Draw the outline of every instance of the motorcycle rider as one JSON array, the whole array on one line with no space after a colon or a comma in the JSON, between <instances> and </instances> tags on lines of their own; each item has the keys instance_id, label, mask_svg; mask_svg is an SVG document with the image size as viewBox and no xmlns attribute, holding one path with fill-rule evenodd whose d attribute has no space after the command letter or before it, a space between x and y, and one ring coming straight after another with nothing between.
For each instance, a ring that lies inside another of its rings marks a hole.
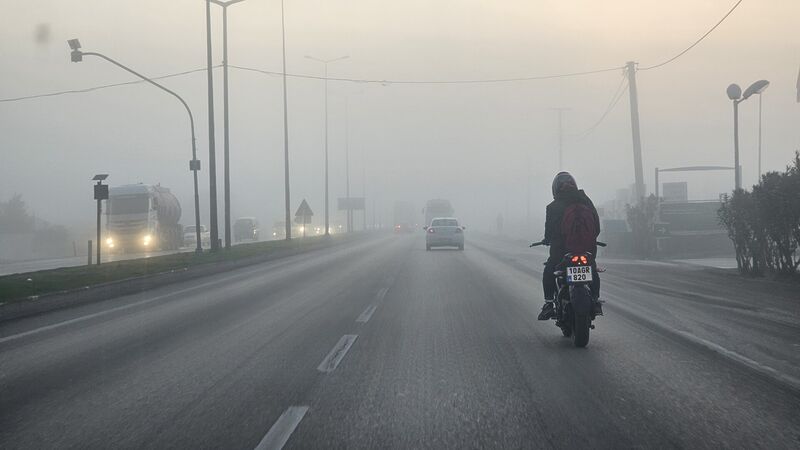
<instances>
[{"instance_id":1,"label":"motorcycle rider","mask_svg":"<svg viewBox=\"0 0 800 450\"><path fill-rule=\"evenodd\" d=\"M537 320L547 320L556 316L554 304L556 289L555 278L553 274L556 266L560 263L567 251L562 230L562 224L567 210L572 206L577 204L584 205L589 208L594 223L589 225L594 227L594 242L600 230L599 216L591 200L584 191L577 188L577 184L573 176L567 172L559 172L555 177L552 183L552 192L554 200L546 207L546 215L545 234L543 242L550 247L549 257L545 265L542 282L544 294L544 304ZM592 264L593 279L591 286L592 296L595 300L594 304L595 314L602 315L602 310L599 300L600 281L596 269L596 264L593 259ZM591 252L596 258L597 252L597 245L593 243L583 251Z\"/></svg>"}]
</instances>

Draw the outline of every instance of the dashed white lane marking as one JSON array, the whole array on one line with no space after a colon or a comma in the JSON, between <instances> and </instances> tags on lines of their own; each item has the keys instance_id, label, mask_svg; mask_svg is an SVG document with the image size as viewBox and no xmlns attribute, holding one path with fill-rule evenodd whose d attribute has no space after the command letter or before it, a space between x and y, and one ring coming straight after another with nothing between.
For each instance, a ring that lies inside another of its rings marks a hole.
<instances>
[{"instance_id":1,"label":"dashed white lane marking","mask_svg":"<svg viewBox=\"0 0 800 450\"><path fill-rule=\"evenodd\" d=\"M376 296L376 300L378 303L382 302L387 293L389 289L390 288L386 287L380 290Z\"/></svg>"},{"instance_id":2,"label":"dashed white lane marking","mask_svg":"<svg viewBox=\"0 0 800 450\"><path fill-rule=\"evenodd\" d=\"M309 406L291 406L282 414L270 429L257 446L256 450L281 450L308 410Z\"/></svg>"},{"instance_id":3,"label":"dashed white lane marking","mask_svg":"<svg viewBox=\"0 0 800 450\"><path fill-rule=\"evenodd\" d=\"M373 304L369 306L368 306L356 320L356 322L365 323L369 320L377 308L377 304Z\"/></svg>"},{"instance_id":4,"label":"dashed white lane marking","mask_svg":"<svg viewBox=\"0 0 800 450\"><path fill-rule=\"evenodd\" d=\"M344 335L317 368L320 372L329 373L335 370L338 365L344 357L357 338L357 335Z\"/></svg>"},{"instance_id":5,"label":"dashed white lane marking","mask_svg":"<svg viewBox=\"0 0 800 450\"><path fill-rule=\"evenodd\" d=\"M378 306L383 300L387 293L390 288L386 287L378 291L376 295L376 302L368 306L356 320L356 322L362 323L366 323L371 317L376 310Z\"/></svg>"}]
</instances>

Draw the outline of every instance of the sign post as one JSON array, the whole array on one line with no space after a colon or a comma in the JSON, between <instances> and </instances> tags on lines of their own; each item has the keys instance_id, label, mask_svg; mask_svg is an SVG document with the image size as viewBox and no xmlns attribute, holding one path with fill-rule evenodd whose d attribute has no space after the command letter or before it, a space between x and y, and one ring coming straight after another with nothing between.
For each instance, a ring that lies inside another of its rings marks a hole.
<instances>
[{"instance_id":1,"label":"sign post","mask_svg":"<svg viewBox=\"0 0 800 450\"><path fill-rule=\"evenodd\" d=\"M97 202L97 214L96 221L97 225L96 256L96 264L100 266L101 260L101 214L102 210L101 205L102 200L108 200L109 196L109 190L108 185L103 185L102 181L108 177L108 174L99 174L94 176L92 180L97 182L94 186L94 198Z\"/></svg>"},{"instance_id":2,"label":"sign post","mask_svg":"<svg viewBox=\"0 0 800 450\"><path fill-rule=\"evenodd\" d=\"M311 220L313 216L313 212L305 199L303 199L295 215L295 223L302 224L302 235L305 239L307 225Z\"/></svg>"},{"instance_id":3,"label":"sign post","mask_svg":"<svg viewBox=\"0 0 800 450\"><path fill-rule=\"evenodd\" d=\"M348 223L348 232L352 231L352 211L357 210L365 211L365 197L344 197L342 198L338 198L338 209L347 211Z\"/></svg>"}]
</instances>

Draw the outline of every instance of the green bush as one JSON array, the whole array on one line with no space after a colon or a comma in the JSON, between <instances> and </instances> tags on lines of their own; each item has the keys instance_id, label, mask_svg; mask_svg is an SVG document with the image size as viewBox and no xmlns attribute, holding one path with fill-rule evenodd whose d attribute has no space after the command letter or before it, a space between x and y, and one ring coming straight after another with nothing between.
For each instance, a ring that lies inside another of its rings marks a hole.
<instances>
[{"instance_id":1,"label":"green bush","mask_svg":"<svg viewBox=\"0 0 800 450\"><path fill-rule=\"evenodd\" d=\"M751 191L739 190L725 196L718 212L719 221L726 229L735 247L738 268L742 274L761 275L767 272L783 274L795 274L800 266L800 199L800 152L796 152L794 160L784 172L770 172L762 176L760 181Z\"/></svg>"}]
</instances>

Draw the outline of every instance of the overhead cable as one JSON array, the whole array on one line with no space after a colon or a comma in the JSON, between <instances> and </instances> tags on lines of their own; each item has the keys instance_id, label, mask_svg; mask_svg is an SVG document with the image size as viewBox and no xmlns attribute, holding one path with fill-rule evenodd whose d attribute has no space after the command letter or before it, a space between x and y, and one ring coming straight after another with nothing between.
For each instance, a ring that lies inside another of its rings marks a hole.
<instances>
[{"instance_id":1,"label":"overhead cable","mask_svg":"<svg viewBox=\"0 0 800 450\"><path fill-rule=\"evenodd\" d=\"M681 52L669 59L658 64L646 67L640 67L639 70L649 70L661 67L674 61L688 52L702 41L709 35L731 15L734 11L744 0L738 0L733 6L719 21L697 40Z\"/></svg>"}]
</instances>

